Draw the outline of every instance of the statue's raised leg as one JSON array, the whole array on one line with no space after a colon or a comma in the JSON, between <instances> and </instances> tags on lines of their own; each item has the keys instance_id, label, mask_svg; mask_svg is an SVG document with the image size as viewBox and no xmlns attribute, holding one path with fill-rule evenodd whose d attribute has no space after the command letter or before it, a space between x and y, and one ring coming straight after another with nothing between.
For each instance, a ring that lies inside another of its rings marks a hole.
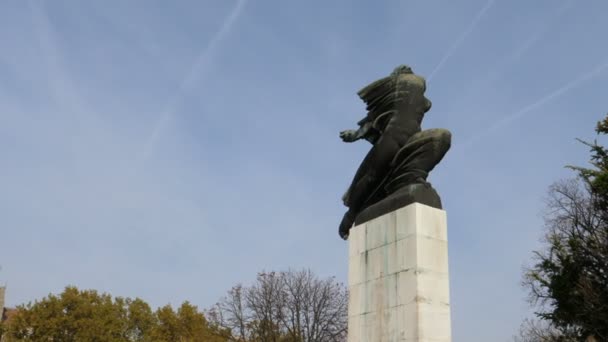
<instances>
[{"instance_id":1,"label":"statue's raised leg","mask_svg":"<svg viewBox=\"0 0 608 342\"><path fill-rule=\"evenodd\" d=\"M415 202L423 204L440 209L442 208L440 197L430 184L426 180L429 172L438 164L449 149L451 144L451 133L444 129L429 129L415 134L408 141L397 153L391 164L391 171L365 208L358 213L355 219L355 224L359 224Z\"/></svg>"}]
</instances>

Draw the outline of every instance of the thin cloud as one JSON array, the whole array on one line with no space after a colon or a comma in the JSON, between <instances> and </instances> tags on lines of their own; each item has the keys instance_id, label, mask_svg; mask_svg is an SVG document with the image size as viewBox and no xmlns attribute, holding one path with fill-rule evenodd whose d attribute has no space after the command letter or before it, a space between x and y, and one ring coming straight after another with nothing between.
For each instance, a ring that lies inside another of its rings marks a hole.
<instances>
[{"instance_id":1,"label":"thin cloud","mask_svg":"<svg viewBox=\"0 0 608 342\"><path fill-rule=\"evenodd\" d=\"M523 44L516 49L515 49L513 53L507 55L505 59L507 63L515 61L520 58L531 48L548 32L551 27L551 24L561 17L575 4L575 0L570 0L565 2L563 6L559 7L548 19L544 21L542 26L525 40Z\"/></svg>"},{"instance_id":2,"label":"thin cloud","mask_svg":"<svg viewBox=\"0 0 608 342\"><path fill-rule=\"evenodd\" d=\"M476 27L479 22L484 15L491 7L496 0L488 0L484 7L480 10L476 16L466 29L455 42L454 42L440 61L430 74L427 79L428 83L435 75L451 57L460 46L462 43L470 34Z\"/></svg>"},{"instance_id":3,"label":"thin cloud","mask_svg":"<svg viewBox=\"0 0 608 342\"><path fill-rule=\"evenodd\" d=\"M505 71L508 66L516 62L538 43L539 40L544 37L547 32L549 32L555 22L568 12L576 2L575 0L569 0L551 14L547 19L543 21L542 25L527 38L522 44L499 60L495 68L484 77L483 82L486 83L493 81Z\"/></svg>"},{"instance_id":4,"label":"thin cloud","mask_svg":"<svg viewBox=\"0 0 608 342\"><path fill-rule=\"evenodd\" d=\"M39 46L46 63L45 68L48 74L47 80L51 91L56 101L71 115L90 113L88 110L83 110L85 106L82 98L78 93L72 79L69 75L64 65L64 55L59 46L56 42L54 29L42 5L30 0L28 4L35 32L38 40Z\"/></svg>"},{"instance_id":5,"label":"thin cloud","mask_svg":"<svg viewBox=\"0 0 608 342\"><path fill-rule=\"evenodd\" d=\"M478 141L492 132L498 129L506 126L510 123L522 117L541 106L552 101L561 96L569 91L578 87L584 83L601 74L604 70L608 68L608 61L606 61L588 72L583 74L577 78L552 92L542 97L536 101L524 107L517 111L506 116L502 119L493 124L481 133L472 137L462 145L461 150L467 149Z\"/></svg>"},{"instance_id":6,"label":"thin cloud","mask_svg":"<svg viewBox=\"0 0 608 342\"><path fill-rule=\"evenodd\" d=\"M247 0L238 0L235 6L224 21L220 29L201 52L180 84L177 90L165 105L139 157L139 160L147 160L153 153L156 145L162 133L166 128L171 119L175 114L183 100L184 95L190 91L206 70L213 55L216 51L219 45L227 36L238 19L242 12Z\"/></svg>"}]
</instances>

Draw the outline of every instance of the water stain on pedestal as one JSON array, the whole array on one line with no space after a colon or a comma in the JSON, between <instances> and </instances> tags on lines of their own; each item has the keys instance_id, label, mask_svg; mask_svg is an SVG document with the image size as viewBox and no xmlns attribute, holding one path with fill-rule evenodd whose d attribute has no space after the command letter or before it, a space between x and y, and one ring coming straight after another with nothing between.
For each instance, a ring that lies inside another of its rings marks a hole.
<instances>
[{"instance_id":1,"label":"water stain on pedestal","mask_svg":"<svg viewBox=\"0 0 608 342\"><path fill-rule=\"evenodd\" d=\"M353 228L349 237L349 328L348 342L374 342L421 341L447 342L451 341L451 326L450 317L446 211L415 203L376 218Z\"/></svg>"}]
</instances>

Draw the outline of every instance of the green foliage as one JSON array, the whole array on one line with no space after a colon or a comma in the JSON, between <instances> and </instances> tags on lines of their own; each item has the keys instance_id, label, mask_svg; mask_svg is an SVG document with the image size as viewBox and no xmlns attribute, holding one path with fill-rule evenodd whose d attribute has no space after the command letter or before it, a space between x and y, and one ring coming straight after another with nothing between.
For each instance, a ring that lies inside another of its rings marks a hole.
<instances>
[{"instance_id":1,"label":"green foliage","mask_svg":"<svg viewBox=\"0 0 608 342\"><path fill-rule=\"evenodd\" d=\"M589 187L597 210L606 211L608 208L608 151L605 147L598 144L596 139L593 143L591 143L578 139L582 143L589 147L591 154L591 164L594 168L585 168L574 166L567 166L570 168L577 171L579 173L579 177L585 181ZM596 128L596 133L600 135L608 135L608 115L604 120L598 122Z\"/></svg>"},{"instance_id":2,"label":"green foliage","mask_svg":"<svg viewBox=\"0 0 608 342\"><path fill-rule=\"evenodd\" d=\"M161 342L193 342L197 341L214 342L228 341L229 336L228 332L211 326L201 312L188 302L184 302L176 312L168 305L153 312L148 304L142 300L117 297L113 298L107 294L100 294L93 290L85 290L81 291L74 287L66 287L63 293L58 296L51 294L39 301L18 307L16 315L4 327L3 342L24 341L61 341L66 342L77 341L124 342L122 341Z\"/></svg>"},{"instance_id":3,"label":"green foliage","mask_svg":"<svg viewBox=\"0 0 608 342\"><path fill-rule=\"evenodd\" d=\"M564 340L583 341L589 336L594 336L600 340L608 340L608 150L596 142L592 143L582 142L591 148L591 168L568 166L578 172L577 179L555 183L549 190L548 213L545 218L546 226L545 249L535 252L536 263L526 271L524 284L530 291L530 298L539 308L537 315L540 319L550 323L551 327L560 330ZM608 134L608 117L597 124L596 132L603 135Z\"/></svg>"},{"instance_id":4,"label":"green foliage","mask_svg":"<svg viewBox=\"0 0 608 342\"><path fill-rule=\"evenodd\" d=\"M203 313L199 312L196 306L191 305L189 302L184 302L176 312L168 305L158 309L156 315L158 324L153 328L151 335L153 341L164 342L175 342L173 341L188 342L202 341L209 342L218 342L227 341L230 336L229 331L212 327L207 321Z\"/></svg>"},{"instance_id":5,"label":"green foliage","mask_svg":"<svg viewBox=\"0 0 608 342\"><path fill-rule=\"evenodd\" d=\"M0 326L0 341L6 342L45 341L80 342L228 342L343 342L346 338L346 327L348 295L345 287L333 278L319 279L310 270L297 271L260 273L251 287L235 286L224 300L207 314L211 320L195 306L186 301L176 309L168 305L159 308L154 312L144 300L117 297L91 290L80 290L75 287L66 287L60 295L50 294L41 300L19 306L11 319Z\"/></svg>"}]
</instances>

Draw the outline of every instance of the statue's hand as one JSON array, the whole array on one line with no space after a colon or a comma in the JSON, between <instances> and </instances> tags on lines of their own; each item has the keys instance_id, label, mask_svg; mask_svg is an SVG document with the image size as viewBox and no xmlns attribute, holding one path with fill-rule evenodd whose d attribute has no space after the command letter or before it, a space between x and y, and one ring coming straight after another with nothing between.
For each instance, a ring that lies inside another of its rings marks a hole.
<instances>
[{"instance_id":1,"label":"statue's hand","mask_svg":"<svg viewBox=\"0 0 608 342\"><path fill-rule=\"evenodd\" d=\"M357 130L346 130L341 132L340 133L340 138L345 142L353 142L357 140L358 140L358 134Z\"/></svg>"}]
</instances>

